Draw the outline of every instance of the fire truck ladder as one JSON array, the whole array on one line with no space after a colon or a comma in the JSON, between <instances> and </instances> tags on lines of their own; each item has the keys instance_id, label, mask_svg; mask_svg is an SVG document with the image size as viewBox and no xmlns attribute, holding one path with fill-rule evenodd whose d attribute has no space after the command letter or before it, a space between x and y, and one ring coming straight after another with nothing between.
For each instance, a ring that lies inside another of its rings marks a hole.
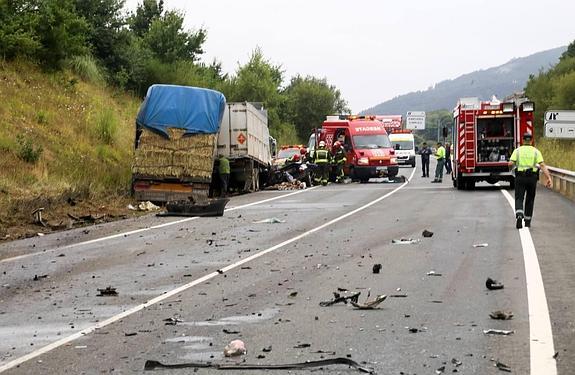
<instances>
[{"instance_id":1,"label":"fire truck ladder","mask_svg":"<svg viewBox=\"0 0 575 375\"><path fill-rule=\"evenodd\" d=\"M465 168L471 168L475 167L476 158L475 141L476 136L475 131L475 111L470 111L465 114Z\"/></svg>"}]
</instances>

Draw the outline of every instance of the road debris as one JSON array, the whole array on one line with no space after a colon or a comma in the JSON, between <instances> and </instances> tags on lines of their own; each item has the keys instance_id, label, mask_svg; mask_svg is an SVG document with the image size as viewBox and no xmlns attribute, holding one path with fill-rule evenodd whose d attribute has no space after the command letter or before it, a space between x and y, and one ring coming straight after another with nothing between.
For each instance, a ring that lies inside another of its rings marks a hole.
<instances>
[{"instance_id":1,"label":"road debris","mask_svg":"<svg viewBox=\"0 0 575 375\"><path fill-rule=\"evenodd\" d=\"M256 364L220 364L209 362L170 364L164 364L160 362L152 360L147 360L143 369L147 371L165 368L210 368L220 370L293 370L319 367L323 367L331 365L336 365L340 364L349 366L363 373L375 374L373 369L362 366L357 362L347 358L332 358L334 359L329 359L313 361L309 361L298 363L274 365Z\"/></svg>"},{"instance_id":2,"label":"road debris","mask_svg":"<svg viewBox=\"0 0 575 375\"><path fill-rule=\"evenodd\" d=\"M486 329L488 330L483 330L484 335L485 334L502 335L510 335L514 333L516 331L511 330L507 330L491 329Z\"/></svg>"},{"instance_id":3,"label":"road debris","mask_svg":"<svg viewBox=\"0 0 575 375\"><path fill-rule=\"evenodd\" d=\"M445 372L445 370L446 366L442 366L437 369L435 371L436 374L441 374Z\"/></svg>"},{"instance_id":4,"label":"road debris","mask_svg":"<svg viewBox=\"0 0 575 375\"><path fill-rule=\"evenodd\" d=\"M474 244L473 247L476 248L487 247L489 246L488 243L477 243L479 244Z\"/></svg>"},{"instance_id":5,"label":"road debris","mask_svg":"<svg viewBox=\"0 0 575 375\"><path fill-rule=\"evenodd\" d=\"M422 329L414 327L406 327L410 333L413 333L426 332L427 329L422 328Z\"/></svg>"},{"instance_id":6,"label":"road debris","mask_svg":"<svg viewBox=\"0 0 575 375\"><path fill-rule=\"evenodd\" d=\"M137 211L153 211L158 210L161 208L149 201L145 201L147 202L141 202L134 206L130 204L126 207L130 210Z\"/></svg>"},{"instance_id":7,"label":"road debris","mask_svg":"<svg viewBox=\"0 0 575 375\"><path fill-rule=\"evenodd\" d=\"M443 274L439 273L436 272L432 270L428 272L427 271L427 276L443 276L441 275Z\"/></svg>"},{"instance_id":8,"label":"road debris","mask_svg":"<svg viewBox=\"0 0 575 375\"><path fill-rule=\"evenodd\" d=\"M463 363L457 359L456 358L452 358L451 363L456 367L458 367L462 365Z\"/></svg>"},{"instance_id":9,"label":"road debris","mask_svg":"<svg viewBox=\"0 0 575 375\"><path fill-rule=\"evenodd\" d=\"M288 181L269 186L264 190L278 190L282 191L291 190L297 190L306 189L307 185L305 182L301 182L297 180L295 180L291 182Z\"/></svg>"},{"instance_id":10,"label":"road debris","mask_svg":"<svg viewBox=\"0 0 575 375\"><path fill-rule=\"evenodd\" d=\"M495 366L496 367L501 371L508 372L512 372L511 367L510 367L507 365L498 361L496 361Z\"/></svg>"},{"instance_id":11,"label":"road debris","mask_svg":"<svg viewBox=\"0 0 575 375\"><path fill-rule=\"evenodd\" d=\"M410 239L401 238L403 239L394 239L392 240L392 244L406 245L409 244L417 244L421 241L418 239L414 239L408 238Z\"/></svg>"},{"instance_id":12,"label":"road debris","mask_svg":"<svg viewBox=\"0 0 575 375\"><path fill-rule=\"evenodd\" d=\"M247 351L245 347L245 343L241 340L232 340L224 349L224 356L226 357L230 357L243 355L247 353Z\"/></svg>"},{"instance_id":13,"label":"road debris","mask_svg":"<svg viewBox=\"0 0 575 375\"><path fill-rule=\"evenodd\" d=\"M353 302L357 303L361 292L350 292L347 290L342 288L338 288L339 292L333 292L334 297L335 298L329 301L323 301L318 304L323 307L327 307L338 303L342 303L346 304L349 302Z\"/></svg>"},{"instance_id":14,"label":"road debris","mask_svg":"<svg viewBox=\"0 0 575 375\"><path fill-rule=\"evenodd\" d=\"M282 220L275 217L271 217L273 218L269 218L257 221L253 221L254 224L258 224L263 223L270 224L285 223L285 220Z\"/></svg>"},{"instance_id":15,"label":"road debris","mask_svg":"<svg viewBox=\"0 0 575 375\"><path fill-rule=\"evenodd\" d=\"M38 208L32 212L32 216L34 216L34 223L40 225L44 227L48 226L47 225L43 220L42 215L43 210L44 212L44 208L42 207L40 208Z\"/></svg>"},{"instance_id":16,"label":"road debris","mask_svg":"<svg viewBox=\"0 0 575 375\"><path fill-rule=\"evenodd\" d=\"M33 279L33 281L38 281L40 279L47 278L50 276L46 275L35 275Z\"/></svg>"},{"instance_id":17,"label":"road debris","mask_svg":"<svg viewBox=\"0 0 575 375\"><path fill-rule=\"evenodd\" d=\"M297 291L293 291L295 292L291 292L288 296L288 297L293 298L297 297L298 293Z\"/></svg>"},{"instance_id":18,"label":"road debris","mask_svg":"<svg viewBox=\"0 0 575 375\"><path fill-rule=\"evenodd\" d=\"M183 322L179 317L172 317L168 318L162 320L165 322L165 325L176 325Z\"/></svg>"},{"instance_id":19,"label":"road debris","mask_svg":"<svg viewBox=\"0 0 575 375\"><path fill-rule=\"evenodd\" d=\"M301 343L296 345L295 344L294 348L298 349L311 347L311 344L307 343Z\"/></svg>"},{"instance_id":20,"label":"road debris","mask_svg":"<svg viewBox=\"0 0 575 375\"><path fill-rule=\"evenodd\" d=\"M382 265L380 264L374 264L372 268L372 272L375 274L379 274L381 269L382 269Z\"/></svg>"},{"instance_id":21,"label":"road debris","mask_svg":"<svg viewBox=\"0 0 575 375\"><path fill-rule=\"evenodd\" d=\"M139 333L135 332L125 332L124 334L126 337L135 336Z\"/></svg>"},{"instance_id":22,"label":"road debris","mask_svg":"<svg viewBox=\"0 0 575 375\"><path fill-rule=\"evenodd\" d=\"M271 345L262 349L263 352L270 352L272 351L272 347Z\"/></svg>"},{"instance_id":23,"label":"road debris","mask_svg":"<svg viewBox=\"0 0 575 375\"><path fill-rule=\"evenodd\" d=\"M434 233L430 231L426 230L425 229L422 233L422 236L426 238L428 238L432 237Z\"/></svg>"},{"instance_id":24,"label":"road debris","mask_svg":"<svg viewBox=\"0 0 575 375\"><path fill-rule=\"evenodd\" d=\"M406 294L391 294L393 295L389 295L388 297L393 298L405 298L409 296Z\"/></svg>"},{"instance_id":25,"label":"road debris","mask_svg":"<svg viewBox=\"0 0 575 375\"><path fill-rule=\"evenodd\" d=\"M358 303L351 301L350 302L356 309L365 310L376 309L378 305L382 303L388 297L385 295L378 295L375 299L371 301L367 301L363 304Z\"/></svg>"},{"instance_id":26,"label":"road debris","mask_svg":"<svg viewBox=\"0 0 575 375\"><path fill-rule=\"evenodd\" d=\"M222 333L231 334L238 334L241 332L239 331L227 329L224 328L222 331L224 332Z\"/></svg>"},{"instance_id":27,"label":"road debris","mask_svg":"<svg viewBox=\"0 0 575 375\"><path fill-rule=\"evenodd\" d=\"M513 318L514 314L511 312L506 312L498 310L498 311L491 312L490 314L489 314L492 319L499 320L509 320Z\"/></svg>"},{"instance_id":28,"label":"road debris","mask_svg":"<svg viewBox=\"0 0 575 375\"><path fill-rule=\"evenodd\" d=\"M109 286L103 289L98 288L97 291L100 293L96 296L118 296L118 294L117 289L111 286Z\"/></svg>"},{"instance_id":29,"label":"road debris","mask_svg":"<svg viewBox=\"0 0 575 375\"><path fill-rule=\"evenodd\" d=\"M500 283L496 280L494 280L488 277L485 283L487 289L492 290L497 290L502 289L504 288L504 284Z\"/></svg>"}]
</instances>

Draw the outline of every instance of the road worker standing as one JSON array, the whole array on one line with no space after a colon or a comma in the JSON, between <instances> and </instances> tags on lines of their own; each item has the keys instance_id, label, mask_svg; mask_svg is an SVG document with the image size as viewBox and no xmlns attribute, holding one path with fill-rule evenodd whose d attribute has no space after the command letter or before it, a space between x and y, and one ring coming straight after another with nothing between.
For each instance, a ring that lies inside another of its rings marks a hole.
<instances>
[{"instance_id":1,"label":"road worker standing","mask_svg":"<svg viewBox=\"0 0 575 375\"><path fill-rule=\"evenodd\" d=\"M321 184L324 186L328 184L329 172L330 165L331 159L331 153L326 147L325 141L320 141L319 146L314 152L313 158L314 162L318 166L317 170L317 174L314 179L317 184Z\"/></svg>"},{"instance_id":2,"label":"road worker standing","mask_svg":"<svg viewBox=\"0 0 575 375\"><path fill-rule=\"evenodd\" d=\"M333 151L334 153L333 157L333 161L335 168L335 183L342 183L345 177L343 168L345 164L346 160L345 152L339 141L336 141L333 146Z\"/></svg>"},{"instance_id":3,"label":"road worker standing","mask_svg":"<svg viewBox=\"0 0 575 375\"><path fill-rule=\"evenodd\" d=\"M443 146L439 141L437 144L437 149L435 155L437 162L435 173L435 179L431 182L434 183L441 183L442 181L444 164L446 156L446 152L444 147Z\"/></svg>"},{"instance_id":4,"label":"road worker standing","mask_svg":"<svg viewBox=\"0 0 575 375\"><path fill-rule=\"evenodd\" d=\"M521 229L523 225L523 218L525 221L525 226L530 227L532 219L537 184L539 177L539 169L543 170L546 180L545 186L549 187L553 186L550 174L544 163L543 157L540 151L531 145L532 141L532 135L526 132L523 136L523 145L514 150L510 158L509 166L515 169L515 202L516 228Z\"/></svg>"}]
</instances>

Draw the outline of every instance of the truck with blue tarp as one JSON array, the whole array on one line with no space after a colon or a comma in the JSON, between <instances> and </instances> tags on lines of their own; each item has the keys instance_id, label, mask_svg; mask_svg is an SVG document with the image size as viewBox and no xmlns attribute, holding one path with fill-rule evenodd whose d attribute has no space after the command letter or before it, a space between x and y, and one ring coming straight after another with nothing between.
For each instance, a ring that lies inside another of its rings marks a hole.
<instances>
[{"instance_id":1,"label":"truck with blue tarp","mask_svg":"<svg viewBox=\"0 0 575 375\"><path fill-rule=\"evenodd\" d=\"M148 90L145 98L139 110L136 121L135 152L132 170L132 190L136 199L162 202L186 200L193 196L198 201L207 199L209 193L217 150L217 140L226 104L225 96L217 91L192 87L169 85L152 85Z\"/></svg>"}]
</instances>

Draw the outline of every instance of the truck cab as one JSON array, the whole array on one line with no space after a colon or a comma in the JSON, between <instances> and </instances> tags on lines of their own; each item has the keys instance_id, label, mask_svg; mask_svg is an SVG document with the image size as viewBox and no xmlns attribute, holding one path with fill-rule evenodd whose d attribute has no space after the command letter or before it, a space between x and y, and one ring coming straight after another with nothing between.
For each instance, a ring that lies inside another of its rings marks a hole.
<instances>
[{"instance_id":1,"label":"truck cab","mask_svg":"<svg viewBox=\"0 0 575 375\"><path fill-rule=\"evenodd\" d=\"M389 136L390 140L395 150L395 154L399 165L409 165L414 168L416 164L416 155L414 135L412 134L410 130L399 130L392 132Z\"/></svg>"},{"instance_id":2,"label":"truck cab","mask_svg":"<svg viewBox=\"0 0 575 375\"><path fill-rule=\"evenodd\" d=\"M333 144L338 140L346 152L346 164L343 171L353 179L366 183L370 178L381 177L394 178L398 172L398 168L396 155L385 128L381 122L375 119L375 116L328 116L323 123L320 131L313 135L309 142L310 146L322 140L326 142L327 147L332 150ZM310 155L314 149L309 149Z\"/></svg>"}]
</instances>

